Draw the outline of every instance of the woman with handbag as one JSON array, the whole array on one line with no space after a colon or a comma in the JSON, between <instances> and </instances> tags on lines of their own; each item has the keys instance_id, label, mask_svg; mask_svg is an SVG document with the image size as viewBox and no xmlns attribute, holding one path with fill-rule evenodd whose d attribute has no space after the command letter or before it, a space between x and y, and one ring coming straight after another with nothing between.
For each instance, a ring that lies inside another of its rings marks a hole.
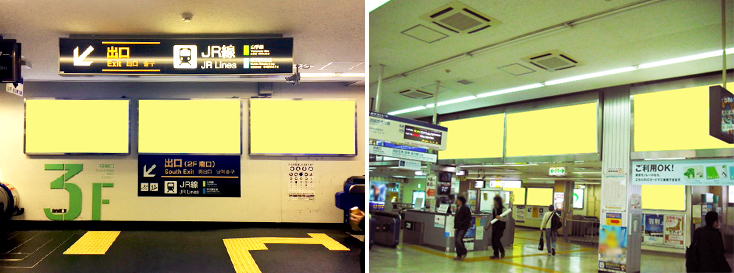
<instances>
[{"instance_id":1,"label":"woman with handbag","mask_svg":"<svg viewBox=\"0 0 734 273\"><path fill-rule=\"evenodd\" d=\"M547 212L544 214L543 219L540 226L541 234L545 233L546 244L547 248L548 256L555 256L556 252L555 251L558 232L557 233L558 228L553 225L554 220L559 221L561 217L557 215L554 210L554 205L550 205ZM542 234L541 236L541 244L542 242ZM538 250L542 250L541 246ZM555 219L556 216L559 219Z\"/></svg>"}]
</instances>

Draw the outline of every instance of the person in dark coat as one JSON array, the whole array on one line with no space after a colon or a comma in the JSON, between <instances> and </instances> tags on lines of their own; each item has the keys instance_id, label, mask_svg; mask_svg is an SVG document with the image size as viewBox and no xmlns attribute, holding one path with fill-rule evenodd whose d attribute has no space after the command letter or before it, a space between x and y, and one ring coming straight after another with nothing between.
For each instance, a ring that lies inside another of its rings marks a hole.
<instances>
[{"instance_id":1,"label":"person in dark coat","mask_svg":"<svg viewBox=\"0 0 734 273\"><path fill-rule=\"evenodd\" d=\"M361 210L357 209L350 212L350 221L351 221L358 224L360 230L365 230L365 213ZM361 244L360 260L361 272L365 272L365 266L364 259L365 261L364 243Z\"/></svg>"},{"instance_id":2,"label":"person in dark coat","mask_svg":"<svg viewBox=\"0 0 734 273\"><path fill-rule=\"evenodd\" d=\"M468 206L466 206L466 200L464 196L459 196L456 201L457 207L457 212L454 219L455 237L455 242L457 257L453 260L464 260L468 252L464 244L463 239L471 225L472 212Z\"/></svg>"},{"instance_id":3,"label":"person in dark coat","mask_svg":"<svg viewBox=\"0 0 734 273\"><path fill-rule=\"evenodd\" d=\"M706 213L705 217L706 225L703 227L697 228L694 233L694 239L697 238L696 242L698 250L698 254L700 265L698 272L733 272L725 257L722 235L719 229L718 213L714 211Z\"/></svg>"},{"instance_id":4,"label":"person in dark coat","mask_svg":"<svg viewBox=\"0 0 734 273\"><path fill-rule=\"evenodd\" d=\"M509 217L510 216L502 216L502 214L508 209L503 206L502 198L497 194L494 198L494 206L492 212L493 219L497 219L498 221L491 225L492 229L491 238L491 245L493 249L493 253L494 255L489 258L493 259L499 259L505 257L505 250L501 242L504 231L506 227L506 223ZM488 226L484 229L486 230L491 226Z\"/></svg>"}]
</instances>

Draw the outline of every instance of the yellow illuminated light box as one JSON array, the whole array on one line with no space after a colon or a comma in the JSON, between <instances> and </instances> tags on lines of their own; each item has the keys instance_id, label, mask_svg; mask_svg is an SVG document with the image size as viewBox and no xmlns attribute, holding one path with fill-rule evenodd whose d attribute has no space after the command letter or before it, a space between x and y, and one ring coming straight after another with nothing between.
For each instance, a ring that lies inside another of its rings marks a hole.
<instances>
[{"instance_id":1,"label":"yellow illuminated light box","mask_svg":"<svg viewBox=\"0 0 734 273\"><path fill-rule=\"evenodd\" d=\"M734 149L734 144L729 144L709 135L709 86L696 87L634 95L634 152L655 151L711 149ZM727 85L734 85L734 82Z\"/></svg>"},{"instance_id":2,"label":"yellow illuminated light box","mask_svg":"<svg viewBox=\"0 0 734 273\"><path fill-rule=\"evenodd\" d=\"M552 155L597 153L598 135L597 104L593 102L584 104L507 114L507 136L506 157Z\"/></svg>"},{"instance_id":3,"label":"yellow illuminated light box","mask_svg":"<svg viewBox=\"0 0 734 273\"><path fill-rule=\"evenodd\" d=\"M548 206L553 204L553 198L554 188L527 188L527 198L526 205L549 207Z\"/></svg>"},{"instance_id":4,"label":"yellow illuminated light box","mask_svg":"<svg viewBox=\"0 0 734 273\"><path fill-rule=\"evenodd\" d=\"M503 188L504 191L508 191L515 195L515 199L513 205L525 205L526 199L526 189L524 188Z\"/></svg>"},{"instance_id":5,"label":"yellow illuminated light box","mask_svg":"<svg viewBox=\"0 0 734 273\"><path fill-rule=\"evenodd\" d=\"M84 154L88 153L121 154L129 153L129 122L130 104L129 100L54 100L28 99L25 103L25 154Z\"/></svg>"},{"instance_id":6,"label":"yellow illuminated light box","mask_svg":"<svg viewBox=\"0 0 734 273\"><path fill-rule=\"evenodd\" d=\"M684 185L641 185L641 201L643 209L658 210L663 210L686 211L686 190Z\"/></svg>"},{"instance_id":7,"label":"yellow illuminated light box","mask_svg":"<svg viewBox=\"0 0 734 273\"><path fill-rule=\"evenodd\" d=\"M459 159L482 158L500 158L503 156L504 120L504 114L497 114L486 116L464 119L442 122L441 125L450 129L452 136L451 141L447 143L447 149L444 151L439 151L439 159Z\"/></svg>"},{"instance_id":8,"label":"yellow illuminated light box","mask_svg":"<svg viewBox=\"0 0 734 273\"><path fill-rule=\"evenodd\" d=\"M240 100L226 100L201 99L197 100L139 100L139 136L138 153L180 153L203 154L241 154L241 137L242 113Z\"/></svg>"},{"instance_id":9,"label":"yellow illuminated light box","mask_svg":"<svg viewBox=\"0 0 734 273\"><path fill-rule=\"evenodd\" d=\"M357 155L356 138L356 102L352 100L289 100L267 99L251 99L249 111L250 129L250 155L308 155L353 156Z\"/></svg>"}]
</instances>

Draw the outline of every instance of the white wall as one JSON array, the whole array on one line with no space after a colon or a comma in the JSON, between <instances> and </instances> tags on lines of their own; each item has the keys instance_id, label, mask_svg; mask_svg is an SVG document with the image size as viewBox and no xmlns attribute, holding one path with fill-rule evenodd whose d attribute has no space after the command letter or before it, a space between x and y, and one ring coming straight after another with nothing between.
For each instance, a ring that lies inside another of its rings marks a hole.
<instances>
[{"instance_id":1,"label":"white wall","mask_svg":"<svg viewBox=\"0 0 734 273\"><path fill-rule=\"evenodd\" d=\"M0 93L0 169L2 181L15 185L20 193L21 205L27 211L16 220L48 220L42 208L68 208L68 194L63 190L50 188L50 183L63 173L58 171L44 171L44 165L51 163L84 163L84 171L69 181L81 187L83 195L82 214L75 220L92 220L92 182L113 182L114 188L103 188L103 199L109 199L111 203L102 205L101 220L160 221L220 221L253 222L303 222L342 223L342 211L335 207L334 194L342 190L344 181L351 176L365 175L364 126L365 112L364 87L348 87L340 83L303 83L294 87L288 84L274 84L275 98L341 98L356 99L358 108L358 157L297 157L298 163L315 163L318 171L316 179L316 199L312 201L291 201L287 196L287 172L283 177L288 163L295 162L296 157L252 157L247 154L248 140L247 98L257 95L257 83L143 83L125 82L103 83L63 82L26 82L25 97L49 97L91 99L130 98L132 107L137 107L137 99L200 98L229 98L237 96L243 99L243 152L241 166L241 198L209 197L137 197L137 125L132 121L131 154L126 156L95 155L91 156L27 156L23 153L24 115L23 98L4 92ZM99 164L114 164L115 173L112 179L105 179L97 171ZM308 126L308 121L294 121L295 126ZM137 120L137 111L131 111L131 121Z\"/></svg>"}]
</instances>

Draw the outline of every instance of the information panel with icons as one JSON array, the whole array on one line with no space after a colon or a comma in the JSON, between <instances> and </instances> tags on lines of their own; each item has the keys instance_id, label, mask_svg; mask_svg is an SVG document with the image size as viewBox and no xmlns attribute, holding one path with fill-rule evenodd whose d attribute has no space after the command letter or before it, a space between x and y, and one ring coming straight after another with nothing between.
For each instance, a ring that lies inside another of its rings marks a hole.
<instances>
[{"instance_id":1,"label":"information panel with icons","mask_svg":"<svg viewBox=\"0 0 734 273\"><path fill-rule=\"evenodd\" d=\"M186 75L227 74L238 75L289 74L293 73L293 38L231 39L227 38L217 39L91 39L61 38L59 42L59 75L106 75L110 74L123 75Z\"/></svg>"}]
</instances>

